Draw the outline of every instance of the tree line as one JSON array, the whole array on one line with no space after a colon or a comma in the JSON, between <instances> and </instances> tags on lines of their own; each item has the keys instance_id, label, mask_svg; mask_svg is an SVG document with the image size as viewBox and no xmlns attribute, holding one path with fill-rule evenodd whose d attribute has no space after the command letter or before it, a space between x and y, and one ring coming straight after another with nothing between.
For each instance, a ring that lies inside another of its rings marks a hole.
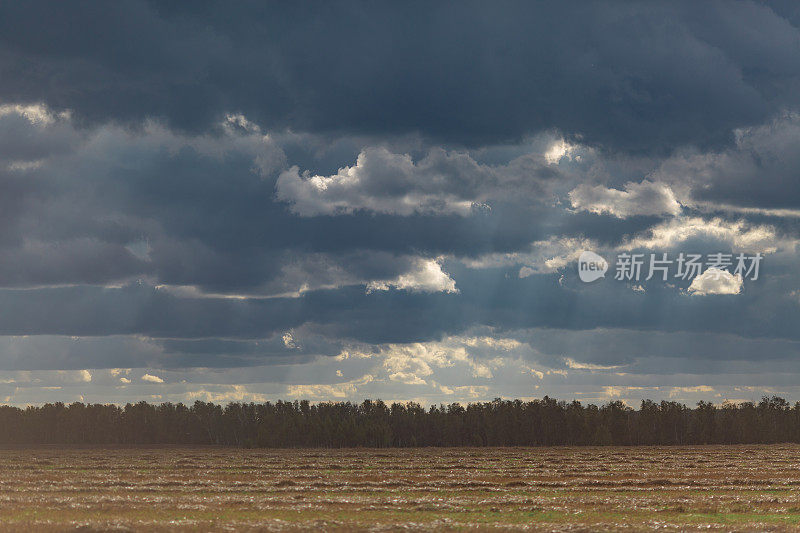
<instances>
[{"instance_id":1,"label":"tree line","mask_svg":"<svg viewBox=\"0 0 800 533\"><path fill-rule=\"evenodd\" d=\"M367 400L359 404L344 402L312 404L308 401L265 403L231 403L225 406L199 401L190 406L179 403L113 405L73 403L68 405L58 403L22 408L0 406L0 446L39 445L135 445L148 444L227 445L245 447L346 447L643 445L726 444L800 442L800 401L792 405L779 396L765 397L759 402L717 405L700 401L694 409L673 401L642 401L638 411L617 400L600 406L560 401L545 396L541 401L495 400L490 402L431 406L427 409L415 403L395 403Z\"/></svg>"}]
</instances>

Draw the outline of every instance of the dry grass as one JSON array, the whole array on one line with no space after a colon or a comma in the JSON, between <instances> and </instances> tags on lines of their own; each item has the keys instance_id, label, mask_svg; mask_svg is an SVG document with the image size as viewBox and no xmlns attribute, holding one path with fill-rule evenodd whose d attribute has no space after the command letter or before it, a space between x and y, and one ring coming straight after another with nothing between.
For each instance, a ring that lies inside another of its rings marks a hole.
<instances>
[{"instance_id":1,"label":"dry grass","mask_svg":"<svg viewBox=\"0 0 800 533\"><path fill-rule=\"evenodd\" d=\"M550 448L371 450L249 450L210 448L49 450L0 450L0 529L13 531L78 529L82 530L185 531L232 530L432 530L635 531L648 529L677 530L771 531L800 530L800 446L768 446L613 448Z\"/></svg>"}]
</instances>

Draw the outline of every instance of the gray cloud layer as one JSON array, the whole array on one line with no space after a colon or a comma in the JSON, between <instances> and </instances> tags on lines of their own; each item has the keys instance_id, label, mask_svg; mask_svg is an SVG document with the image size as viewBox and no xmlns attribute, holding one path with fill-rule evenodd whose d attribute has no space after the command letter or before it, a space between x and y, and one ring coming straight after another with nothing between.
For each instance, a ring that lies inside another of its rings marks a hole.
<instances>
[{"instance_id":1,"label":"gray cloud layer","mask_svg":"<svg viewBox=\"0 0 800 533\"><path fill-rule=\"evenodd\" d=\"M689 386L696 395L728 364L732 387L771 386L757 362L766 360L777 373L795 373L800 307L797 244L800 237L800 97L800 18L791 4L569 2L556 4L325 4L174 4L128 1L111 4L6 4L0 7L0 401L30 401L36 381L24 372L89 372L41 375L124 399L165 386L165 398L255 399L289 394L320 399L380 395L436 401L578 390L593 394L641 390L668 396ZM690 280L581 283L574 264L582 248L602 253L762 252L763 276L721 290Z\"/></svg>"}]
</instances>

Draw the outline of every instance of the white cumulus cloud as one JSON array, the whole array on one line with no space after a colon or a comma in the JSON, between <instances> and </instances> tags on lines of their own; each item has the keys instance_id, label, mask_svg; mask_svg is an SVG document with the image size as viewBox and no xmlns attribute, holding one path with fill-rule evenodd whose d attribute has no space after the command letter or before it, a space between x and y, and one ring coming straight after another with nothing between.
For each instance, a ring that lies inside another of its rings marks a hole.
<instances>
[{"instance_id":1,"label":"white cumulus cloud","mask_svg":"<svg viewBox=\"0 0 800 533\"><path fill-rule=\"evenodd\" d=\"M598 185L594 186L586 184L580 185L568 193L573 208L580 211L587 211L600 214L609 214L619 218L625 218L638 215L678 215L681 211L681 205L677 200L671 188L663 183L645 180L640 183L632 182L625 183L625 190L619 190Z\"/></svg>"},{"instance_id":2,"label":"white cumulus cloud","mask_svg":"<svg viewBox=\"0 0 800 533\"><path fill-rule=\"evenodd\" d=\"M419 258L416 262L415 268L390 280L371 281L367 285L367 292L388 290L392 288L417 292L435 292L458 293L455 282L447 273L442 270L441 266L436 260Z\"/></svg>"},{"instance_id":3,"label":"white cumulus cloud","mask_svg":"<svg viewBox=\"0 0 800 533\"><path fill-rule=\"evenodd\" d=\"M348 214L361 209L387 214L410 215L417 213L446 213L466 215L470 213L473 205L470 193L482 178L488 177L489 169L478 164L466 154L449 154L440 149L416 164L410 155L393 153L385 148L367 148L360 153L354 166L341 168L335 175L325 176L300 173L298 167L293 167L281 174L276 185L278 199L291 203L293 211L302 216Z\"/></svg>"},{"instance_id":4,"label":"white cumulus cloud","mask_svg":"<svg viewBox=\"0 0 800 533\"><path fill-rule=\"evenodd\" d=\"M724 270L711 267L695 278L690 285L688 289L688 293L699 295L728 294L740 294L743 281L741 276L732 274Z\"/></svg>"},{"instance_id":5,"label":"white cumulus cloud","mask_svg":"<svg viewBox=\"0 0 800 533\"><path fill-rule=\"evenodd\" d=\"M742 220L730 221L719 218L706 219L699 217L679 217L654 226L644 234L626 240L618 249L630 250L639 248L656 249L668 249L691 240L700 240L727 245L734 250L750 253L772 253L781 248L793 249L797 241L780 237L775 227L770 225L755 225Z\"/></svg>"}]
</instances>

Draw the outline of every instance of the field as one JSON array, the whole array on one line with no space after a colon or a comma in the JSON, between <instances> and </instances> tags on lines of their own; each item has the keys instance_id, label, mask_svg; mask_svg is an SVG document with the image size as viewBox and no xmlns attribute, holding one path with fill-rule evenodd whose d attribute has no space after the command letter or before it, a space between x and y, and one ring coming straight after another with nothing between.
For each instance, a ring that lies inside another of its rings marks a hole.
<instances>
[{"instance_id":1,"label":"field","mask_svg":"<svg viewBox=\"0 0 800 533\"><path fill-rule=\"evenodd\" d=\"M369 450L248 450L217 448L34 450L0 450L0 529L13 531L78 529L84 531L197 531L220 530L270 531L317 530L430 530L635 531L647 529L676 530L775 531L800 530L800 446L769 446L598 448L548 448Z\"/></svg>"}]
</instances>

